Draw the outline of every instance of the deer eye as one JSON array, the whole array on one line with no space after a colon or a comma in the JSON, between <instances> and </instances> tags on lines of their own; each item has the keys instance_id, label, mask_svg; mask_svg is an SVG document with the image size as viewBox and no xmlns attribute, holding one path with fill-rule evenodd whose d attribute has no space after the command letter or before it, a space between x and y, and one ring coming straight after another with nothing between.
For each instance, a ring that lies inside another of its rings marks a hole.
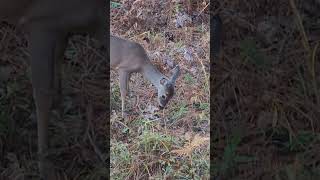
<instances>
[{"instance_id":1,"label":"deer eye","mask_svg":"<svg viewBox=\"0 0 320 180\"><path fill-rule=\"evenodd\" d=\"M164 77L163 79L160 80L160 84L163 85L165 85L167 81Z\"/></svg>"},{"instance_id":2,"label":"deer eye","mask_svg":"<svg viewBox=\"0 0 320 180\"><path fill-rule=\"evenodd\" d=\"M162 95L161 98L164 99L167 97L164 95Z\"/></svg>"}]
</instances>

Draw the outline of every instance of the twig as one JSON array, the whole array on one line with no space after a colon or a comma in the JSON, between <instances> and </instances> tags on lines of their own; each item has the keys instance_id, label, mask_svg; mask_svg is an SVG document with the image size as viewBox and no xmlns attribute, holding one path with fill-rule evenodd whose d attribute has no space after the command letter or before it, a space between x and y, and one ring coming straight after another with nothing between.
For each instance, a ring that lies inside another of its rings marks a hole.
<instances>
[{"instance_id":1,"label":"twig","mask_svg":"<svg viewBox=\"0 0 320 180\"><path fill-rule=\"evenodd\" d=\"M210 1L199 13L197 16L197 18L201 15L204 10L210 5Z\"/></svg>"}]
</instances>

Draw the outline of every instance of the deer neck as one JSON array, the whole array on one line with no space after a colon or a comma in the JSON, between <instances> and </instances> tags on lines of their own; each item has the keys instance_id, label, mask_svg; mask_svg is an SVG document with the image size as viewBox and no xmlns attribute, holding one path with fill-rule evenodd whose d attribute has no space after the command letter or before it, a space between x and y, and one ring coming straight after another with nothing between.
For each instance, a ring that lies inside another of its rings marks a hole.
<instances>
[{"instance_id":1,"label":"deer neck","mask_svg":"<svg viewBox=\"0 0 320 180\"><path fill-rule=\"evenodd\" d=\"M142 69L142 73L144 77L150 81L157 89L160 87L160 80L163 78L168 78L166 77L161 73L160 73L158 69L156 69L156 67L150 63L147 63Z\"/></svg>"}]
</instances>

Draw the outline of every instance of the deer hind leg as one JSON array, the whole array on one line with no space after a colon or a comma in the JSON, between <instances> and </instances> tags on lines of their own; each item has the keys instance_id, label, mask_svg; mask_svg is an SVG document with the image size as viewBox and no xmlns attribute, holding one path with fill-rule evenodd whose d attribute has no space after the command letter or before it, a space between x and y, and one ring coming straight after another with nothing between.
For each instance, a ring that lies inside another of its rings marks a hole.
<instances>
[{"instance_id":1,"label":"deer hind leg","mask_svg":"<svg viewBox=\"0 0 320 180\"><path fill-rule=\"evenodd\" d=\"M49 32L43 30L37 26L30 28L30 35L29 39L30 45L29 44L31 59L32 80L33 88L33 94L35 102L36 108L37 117L38 133L38 143L39 163L39 167L40 175L41 179L53 179L53 170L49 163L49 161L46 156L48 152L48 125L50 109L53 101L54 92L52 92L53 88L54 80L54 70L55 50L57 44L56 40L59 39L59 35L53 32Z\"/></svg>"},{"instance_id":2,"label":"deer hind leg","mask_svg":"<svg viewBox=\"0 0 320 180\"><path fill-rule=\"evenodd\" d=\"M121 102L121 107L122 117L124 118L126 117L125 108L125 102L128 91L128 83L129 75L128 73L123 71L119 71L119 80L120 86Z\"/></svg>"}]
</instances>

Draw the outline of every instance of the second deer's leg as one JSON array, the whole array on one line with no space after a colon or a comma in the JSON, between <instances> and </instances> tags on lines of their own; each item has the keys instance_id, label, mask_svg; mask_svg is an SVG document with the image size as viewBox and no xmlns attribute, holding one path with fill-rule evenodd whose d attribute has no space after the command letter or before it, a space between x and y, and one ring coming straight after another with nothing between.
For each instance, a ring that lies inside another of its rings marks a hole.
<instances>
[{"instance_id":1,"label":"second deer's leg","mask_svg":"<svg viewBox=\"0 0 320 180\"><path fill-rule=\"evenodd\" d=\"M128 73L123 71L119 71L119 77L120 89L121 99L122 117L124 118L126 116L125 113L125 101L128 91L128 81L129 75Z\"/></svg>"}]
</instances>

